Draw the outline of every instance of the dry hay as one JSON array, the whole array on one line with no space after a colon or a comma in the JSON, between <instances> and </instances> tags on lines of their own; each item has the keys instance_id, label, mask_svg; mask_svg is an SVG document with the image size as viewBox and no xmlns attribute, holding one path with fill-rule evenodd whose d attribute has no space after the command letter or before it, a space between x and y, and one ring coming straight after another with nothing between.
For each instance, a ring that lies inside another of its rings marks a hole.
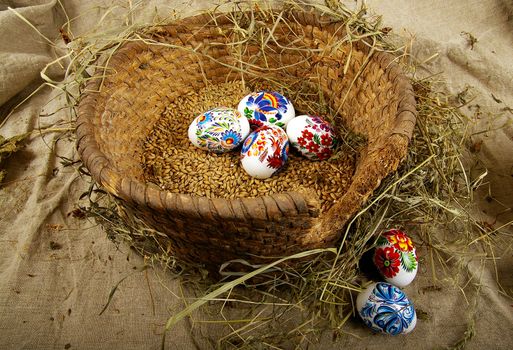
<instances>
[{"instance_id":1,"label":"dry hay","mask_svg":"<svg viewBox=\"0 0 513 350\"><path fill-rule=\"evenodd\" d=\"M17 135L10 138L5 138L0 134L0 187L2 183L8 172L3 168L2 162L16 152L21 148L21 144L29 134L20 134L22 135Z\"/></svg>"}]
</instances>

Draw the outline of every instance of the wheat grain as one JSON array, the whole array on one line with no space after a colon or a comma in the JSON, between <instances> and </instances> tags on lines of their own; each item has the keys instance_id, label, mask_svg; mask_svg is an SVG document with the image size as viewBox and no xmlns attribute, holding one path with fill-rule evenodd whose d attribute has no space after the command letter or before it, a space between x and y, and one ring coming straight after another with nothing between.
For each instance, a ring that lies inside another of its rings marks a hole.
<instances>
[{"instance_id":1,"label":"wheat grain","mask_svg":"<svg viewBox=\"0 0 513 350\"><path fill-rule=\"evenodd\" d=\"M313 190L319 197L323 212L328 209L346 192L354 172L356 154L345 149L338 152L331 160L320 162L311 161L300 156L291 150L287 166L271 178L262 180L253 178L246 174L240 165L238 151L218 155L201 150L193 146L188 139L187 134L188 126L197 115L212 108L221 106L236 107L238 103L249 91L243 89L241 82L236 81L209 86L190 94L178 98L164 110L146 140L141 158L146 181L155 184L164 190L212 198L217 197L228 199L263 196L281 192ZM311 105L316 105L319 101L313 101Z\"/></svg>"}]
</instances>

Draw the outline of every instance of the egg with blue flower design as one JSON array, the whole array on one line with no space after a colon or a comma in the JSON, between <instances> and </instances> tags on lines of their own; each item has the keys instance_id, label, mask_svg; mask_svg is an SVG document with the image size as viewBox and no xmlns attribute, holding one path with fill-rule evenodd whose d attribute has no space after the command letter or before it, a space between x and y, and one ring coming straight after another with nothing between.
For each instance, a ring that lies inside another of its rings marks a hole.
<instances>
[{"instance_id":1,"label":"egg with blue flower design","mask_svg":"<svg viewBox=\"0 0 513 350\"><path fill-rule=\"evenodd\" d=\"M277 126L283 128L285 128L289 121L295 117L295 110L289 99L277 92L269 91L260 91L245 96L239 103L237 108L240 113L247 118L252 128L255 129L265 125L270 126Z\"/></svg>"},{"instance_id":2,"label":"egg with blue flower design","mask_svg":"<svg viewBox=\"0 0 513 350\"><path fill-rule=\"evenodd\" d=\"M415 328L417 320L416 313L413 304L402 290L391 284L384 282L378 282L370 285L358 295L356 302L356 307L359 314L366 325L374 331L392 335L406 334L411 332Z\"/></svg>"},{"instance_id":3,"label":"egg with blue flower design","mask_svg":"<svg viewBox=\"0 0 513 350\"><path fill-rule=\"evenodd\" d=\"M235 109L227 107L218 107L205 112L195 118L190 125L188 131L188 137L192 144L201 149L217 153L224 153L235 149L241 144L250 132L250 128L248 120L244 117Z\"/></svg>"}]
</instances>

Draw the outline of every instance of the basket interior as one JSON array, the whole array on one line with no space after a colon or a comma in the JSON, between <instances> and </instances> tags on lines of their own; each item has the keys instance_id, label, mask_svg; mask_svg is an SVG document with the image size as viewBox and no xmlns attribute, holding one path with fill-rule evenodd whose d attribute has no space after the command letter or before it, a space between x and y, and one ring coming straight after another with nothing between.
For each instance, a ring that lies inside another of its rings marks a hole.
<instances>
[{"instance_id":1,"label":"basket interior","mask_svg":"<svg viewBox=\"0 0 513 350\"><path fill-rule=\"evenodd\" d=\"M158 39L163 46L140 43L129 44L115 54L110 61L108 75L104 82L98 108L102 112L98 127L102 132L96 134L98 144L115 169L143 182L143 174L140 162L141 145L166 106L178 96L189 93L205 86L237 79L251 80L261 78L300 84L309 83L313 88L317 87L334 113L331 117L337 127L342 125L366 137L370 145L392 132L400 96L394 91L394 83L374 57L370 57L366 63L368 51L364 45L346 42L337 46L332 42L340 38L320 31L311 39L302 32L313 29L294 23L279 25L275 32L276 42L269 43L264 53L256 45L248 44L244 56L240 56L250 69L243 72L238 70L235 53L228 44L235 41L231 23L221 24L196 28L181 27L183 33L174 33L175 27L163 28ZM344 75L344 66L349 51L351 51L350 63ZM366 67L362 70L365 61Z\"/></svg>"}]
</instances>

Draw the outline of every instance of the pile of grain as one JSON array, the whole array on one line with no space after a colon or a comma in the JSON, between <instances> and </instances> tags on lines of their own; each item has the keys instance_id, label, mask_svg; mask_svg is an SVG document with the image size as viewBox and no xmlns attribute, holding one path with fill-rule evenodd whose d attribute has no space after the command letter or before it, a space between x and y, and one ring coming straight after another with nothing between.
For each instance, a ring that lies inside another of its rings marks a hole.
<instances>
[{"instance_id":1,"label":"pile of grain","mask_svg":"<svg viewBox=\"0 0 513 350\"><path fill-rule=\"evenodd\" d=\"M191 194L211 198L218 197L230 199L244 197L257 197L285 191L300 191L312 188L318 195L324 212L346 192L354 172L356 154L345 149L339 151L328 161L312 161L300 156L291 149L290 156L285 168L270 178L261 180L249 177L240 165L239 158L240 152L236 151L219 155L198 149L191 144L187 135L188 126L197 115L215 107L224 106L236 108L239 101L251 91L243 88L239 81L209 86L188 95L177 98L173 104L168 106L150 133L144 145L142 163L146 181L154 183L163 189L171 192Z\"/></svg>"}]
</instances>

